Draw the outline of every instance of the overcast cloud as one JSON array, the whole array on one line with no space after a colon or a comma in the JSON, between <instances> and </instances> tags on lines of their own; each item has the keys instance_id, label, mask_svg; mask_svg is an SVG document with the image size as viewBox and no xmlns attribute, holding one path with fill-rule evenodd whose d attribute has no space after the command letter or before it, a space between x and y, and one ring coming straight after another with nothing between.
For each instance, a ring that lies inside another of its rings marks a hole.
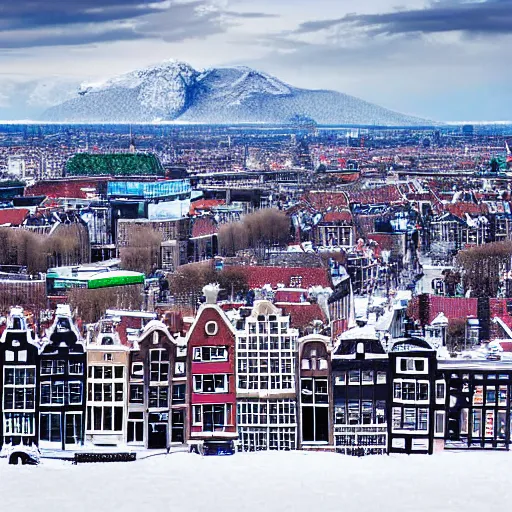
<instances>
[{"instance_id":1,"label":"overcast cloud","mask_svg":"<svg viewBox=\"0 0 512 512\"><path fill-rule=\"evenodd\" d=\"M187 61L196 68L236 64L246 64L274 74L283 80L301 87L336 89L402 112L440 120L512 119L512 106L508 99L508 84L512 76L507 60L507 49L512 41L512 0L401 0L399 8L394 0L158 0L52 0L12 1L0 0L0 117L27 117L41 105L57 101L80 81L102 79L171 58ZM16 91L28 92L27 101L16 97Z\"/></svg>"}]
</instances>

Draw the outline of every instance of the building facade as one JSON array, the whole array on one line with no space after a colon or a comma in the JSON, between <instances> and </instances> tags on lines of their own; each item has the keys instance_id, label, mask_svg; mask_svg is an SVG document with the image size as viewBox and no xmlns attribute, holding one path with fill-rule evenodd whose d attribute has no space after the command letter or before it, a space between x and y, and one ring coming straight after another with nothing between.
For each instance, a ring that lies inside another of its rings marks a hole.
<instances>
[{"instance_id":1,"label":"building facade","mask_svg":"<svg viewBox=\"0 0 512 512\"><path fill-rule=\"evenodd\" d=\"M0 340L0 374L2 395L1 404L1 445L29 445L38 444L38 347L32 332L28 327L22 308L14 307L10 312L5 329Z\"/></svg>"},{"instance_id":2,"label":"building facade","mask_svg":"<svg viewBox=\"0 0 512 512\"><path fill-rule=\"evenodd\" d=\"M330 338L315 333L299 340L298 348L297 383L299 406L299 445L302 449L307 448L316 448L333 445L332 432L332 398L330 344Z\"/></svg>"},{"instance_id":3,"label":"building facade","mask_svg":"<svg viewBox=\"0 0 512 512\"><path fill-rule=\"evenodd\" d=\"M187 335L188 379L191 412L190 416L189 443L192 449L201 450L205 453L216 453L233 449L233 443L238 437L236 423L235 346L235 331L225 314L216 303L218 291L214 286L207 286L204 292L207 298L206 303L201 306Z\"/></svg>"},{"instance_id":4,"label":"building facade","mask_svg":"<svg viewBox=\"0 0 512 512\"><path fill-rule=\"evenodd\" d=\"M176 359L176 347L168 330L162 322L154 320L147 324L138 341L131 352L131 362L129 376L129 398L127 432L127 443L140 445L150 449L157 449L168 448L172 440L171 404L174 363Z\"/></svg>"},{"instance_id":5,"label":"building facade","mask_svg":"<svg viewBox=\"0 0 512 512\"><path fill-rule=\"evenodd\" d=\"M126 426L128 395L128 371L130 359L130 348L122 344L116 329L115 323L111 320L99 321L96 332L91 333L87 345L87 407L86 440L93 445L100 445L114 446L126 444Z\"/></svg>"},{"instance_id":6,"label":"building facade","mask_svg":"<svg viewBox=\"0 0 512 512\"><path fill-rule=\"evenodd\" d=\"M280 310L268 301L255 301L255 305L247 316L240 318L236 335L237 373L237 408L240 448L245 451L266 450L291 450L297 448L296 352L297 348L298 331L290 327L290 317L282 315Z\"/></svg>"},{"instance_id":7,"label":"building facade","mask_svg":"<svg viewBox=\"0 0 512 512\"><path fill-rule=\"evenodd\" d=\"M58 305L54 321L47 333L47 337L40 351L39 380L40 384L39 403L39 433L40 447L66 450L78 448L84 444L85 423L86 411L85 407L86 399L85 395L86 375L86 355L84 343L78 330L73 320L69 306Z\"/></svg>"},{"instance_id":8,"label":"building facade","mask_svg":"<svg viewBox=\"0 0 512 512\"><path fill-rule=\"evenodd\" d=\"M380 341L373 337L362 327L341 338L333 350L331 378L333 392L334 426L334 445L338 453L354 455L373 454L382 454L388 451L387 416L386 411L389 393L388 374L389 361Z\"/></svg>"}]
</instances>

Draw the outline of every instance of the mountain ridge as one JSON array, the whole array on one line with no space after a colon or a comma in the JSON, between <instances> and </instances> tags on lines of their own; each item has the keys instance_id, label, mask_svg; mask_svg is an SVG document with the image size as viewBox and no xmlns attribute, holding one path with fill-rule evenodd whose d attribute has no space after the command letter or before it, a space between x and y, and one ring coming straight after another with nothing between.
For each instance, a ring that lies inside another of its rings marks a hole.
<instances>
[{"instance_id":1,"label":"mountain ridge","mask_svg":"<svg viewBox=\"0 0 512 512\"><path fill-rule=\"evenodd\" d=\"M395 112L344 93L322 89L305 89L292 86L271 75L246 66L220 67L198 71L186 63L174 60L169 60L154 66L132 71L96 84L83 84L74 97L45 110L41 117L41 121L70 122L146 122L169 121L212 124L263 123L279 124L286 123L297 116L307 117L320 124L334 125L343 124L411 126L432 123L427 120Z\"/></svg>"}]
</instances>

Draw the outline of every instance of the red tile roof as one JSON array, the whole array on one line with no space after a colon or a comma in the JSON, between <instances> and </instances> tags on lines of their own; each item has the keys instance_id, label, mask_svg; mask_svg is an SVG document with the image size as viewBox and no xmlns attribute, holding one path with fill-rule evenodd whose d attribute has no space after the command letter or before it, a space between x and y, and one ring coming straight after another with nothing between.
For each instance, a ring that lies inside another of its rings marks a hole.
<instances>
[{"instance_id":1,"label":"red tile roof","mask_svg":"<svg viewBox=\"0 0 512 512\"><path fill-rule=\"evenodd\" d=\"M192 229L192 237L197 237L211 235L216 234L218 230L216 222L210 217L201 217L194 219Z\"/></svg>"},{"instance_id":2,"label":"red tile roof","mask_svg":"<svg viewBox=\"0 0 512 512\"><path fill-rule=\"evenodd\" d=\"M196 215L200 211L210 210L215 207L220 206L225 204L225 200L203 199L192 201L189 212L191 216Z\"/></svg>"},{"instance_id":3,"label":"red tile roof","mask_svg":"<svg viewBox=\"0 0 512 512\"><path fill-rule=\"evenodd\" d=\"M327 212L323 217L322 222L343 222L352 223L353 221L352 213L348 209L340 211L335 211Z\"/></svg>"},{"instance_id":4,"label":"red tile roof","mask_svg":"<svg viewBox=\"0 0 512 512\"><path fill-rule=\"evenodd\" d=\"M423 294L414 298L409 307L408 314L414 319L418 320L424 325L430 324L439 315L442 311L448 320L452 319L472 317L477 317L478 313L478 298L473 298L457 297L453 298L428 294Z\"/></svg>"},{"instance_id":5,"label":"red tile roof","mask_svg":"<svg viewBox=\"0 0 512 512\"><path fill-rule=\"evenodd\" d=\"M311 204L315 210L320 211L324 211L330 208L348 208L349 204L347 196L344 192L326 193L328 192L310 192L304 196L304 200Z\"/></svg>"},{"instance_id":6,"label":"red tile roof","mask_svg":"<svg viewBox=\"0 0 512 512\"><path fill-rule=\"evenodd\" d=\"M315 320L320 320L325 323L326 318L322 309L318 304L294 304L290 305L282 305L278 306L282 309L284 315L290 315L290 325L294 328L303 329L310 325Z\"/></svg>"},{"instance_id":7,"label":"red tile roof","mask_svg":"<svg viewBox=\"0 0 512 512\"><path fill-rule=\"evenodd\" d=\"M483 203L479 204L464 202L460 202L456 203L451 203L444 206L444 210L460 218L464 218L466 214L473 216L484 215L488 213L488 206Z\"/></svg>"},{"instance_id":8,"label":"red tile roof","mask_svg":"<svg viewBox=\"0 0 512 512\"><path fill-rule=\"evenodd\" d=\"M29 213L29 210L25 208L9 208L7 209L0 209L0 225L4 225L17 226L21 225Z\"/></svg>"},{"instance_id":9,"label":"red tile roof","mask_svg":"<svg viewBox=\"0 0 512 512\"><path fill-rule=\"evenodd\" d=\"M350 203L358 203L366 205L379 204L389 204L404 203L405 199L397 185L387 185L383 187L372 189L364 189L349 192Z\"/></svg>"},{"instance_id":10,"label":"red tile roof","mask_svg":"<svg viewBox=\"0 0 512 512\"><path fill-rule=\"evenodd\" d=\"M260 288L266 284L270 284L273 288L277 288L277 284L283 284L287 287L291 285L292 278L299 277L297 286L303 288L308 288L312 286L322 286L327 287L331 286L327 269L323 268L291 267L275 267L253 266L240 267L246 274L250 288Z\"/></svg>"},{"instance_id":11,"label":"red tile roof","mask_svg":"<svg viewBox=\"0 0 512 512\"><path fill-rule=\"evenodd\" d=\"M99 182L107 180L103 179L85 179L73 180L66 178L67 179L57 180L41 181L27 188L24 195L31 196L46 195L47 197L54 198L78 198L83 199L87 198L87 191L82 189L94 189L96 194L98 192Z\"/></svg>"}]
</instances>

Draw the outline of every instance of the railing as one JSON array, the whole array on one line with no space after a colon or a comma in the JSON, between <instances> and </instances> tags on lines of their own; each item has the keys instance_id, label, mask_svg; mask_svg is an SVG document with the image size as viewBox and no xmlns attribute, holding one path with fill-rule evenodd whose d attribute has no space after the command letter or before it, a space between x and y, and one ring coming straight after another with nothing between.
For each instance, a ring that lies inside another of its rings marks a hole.
<instances>
[{"instance_id":1,"label":"railing","mask_svg":"<svg viewBox=\"0 0 512 512\"><path fill-rule=\"evenodd\" d=\"M110 462L128 462L136 460L136 453L96 453L76 452L74 459L74 464L83 463Z\"/></svg>"}]
</instances>

